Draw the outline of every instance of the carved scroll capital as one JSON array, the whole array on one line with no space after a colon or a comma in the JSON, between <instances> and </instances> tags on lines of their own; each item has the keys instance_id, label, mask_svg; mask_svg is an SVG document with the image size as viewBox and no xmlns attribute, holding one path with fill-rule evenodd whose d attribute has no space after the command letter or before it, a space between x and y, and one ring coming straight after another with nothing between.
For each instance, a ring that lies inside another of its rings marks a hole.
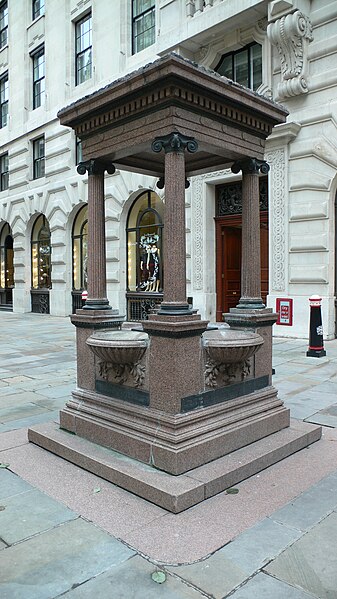
<instances>
[{"instance_id":1,"label":"carved scroll capital","mask_svg":"<svg viewBox=\"0 0 337 599\"><path fill-rule=\"evenodd\" d=\"M81 176L88 172L88 175L99 175L99 174L103 175L105 171L109 174L113 174L115 171L114 165L110 162L97 159L90 159L92 160L84 161L80 162L77 167L77 171Z\"/></svg>"},{"instance_id":2,"label":"carved scroll capital","mask_svg":"<svg viewBox=\"0 0 337 599\"><path fill-rule=\"evenodd\" d=\"M297 10L295 12L286 15L269 24L267 30L267 34L271 43L276 46L280 56L281 63L282 81L278 84L277 100L281 100L287 97L295 96L308 91L306 78L307 76L307 61L308 45L313 39L311 22L308 17L301 12Z\"/></svg>"},{"instance_id":3,"label":"carved scroll capital","mask_svg":"<svg viewBox=\"0 0 337 599\"><path fill-rule=\"evenodd\" d=\"M260 171L263 174L267 174L269 171L269 166L267 162L253 158L249 158L244 160L235 162L231 168L232 172L236 174L241 171L245 174L253 174L258 175Z\"/></svg>"},{"instance_id":4,"label":"carved scroll capital","mask_svg":"<svg viewBox=\"0 0 337 599\"><path fill-rule=\"evenodd\" d=\"M193 153L197 151L198 147L198 143L193 137L189 137L184 135L177 132L172 133L161 137L156 137L152 144L152 151L159 153L163 148L166 154L170 152L183 153L186 148L188 152Z\"/></svg>"}]
</instances>

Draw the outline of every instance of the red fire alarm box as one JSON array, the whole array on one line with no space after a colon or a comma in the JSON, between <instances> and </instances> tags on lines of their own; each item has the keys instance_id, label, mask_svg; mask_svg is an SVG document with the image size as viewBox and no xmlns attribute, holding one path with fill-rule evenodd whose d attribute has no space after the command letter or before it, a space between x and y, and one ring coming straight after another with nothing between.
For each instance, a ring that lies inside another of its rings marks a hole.
<instances>
[{"instance_id":1,"label":"red fire alarm box","mask_svg":"<svg viewBox=\"0 0 337 599\"><path fill-rule=\"evenodd\" d=\"M276 311L278 314L278 318L276 322L279 325L292 326L293 322L293 300L290 298L276 298Z\"/></svg>"}]
</instances>

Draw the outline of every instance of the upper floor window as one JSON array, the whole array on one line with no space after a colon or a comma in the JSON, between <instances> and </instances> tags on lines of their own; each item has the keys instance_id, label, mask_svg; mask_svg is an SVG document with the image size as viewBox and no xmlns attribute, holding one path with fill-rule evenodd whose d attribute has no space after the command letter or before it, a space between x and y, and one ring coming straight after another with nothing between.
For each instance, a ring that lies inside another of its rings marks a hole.
<instances>
[{"instance_id":1,"label":"upper floor window","mask_svg":"<svg viewBox=\"0 0 337 599\"><path fill-rule=\"evenodd\" d=\"M3 48L8 42L8 2L6 1L0 3L0 48Z\"/></svg>"},{"instance_id":2,"label":"upper floor window","mask_svg":"<svg viewBox=\"0 0 337 599\"><path fill-rule=\"evenodd\" d=\"M255 42L237 51L224 54L215 69L218 73L246 87L256 91L262 82L262 46Z\"/></svg>"},{"instance_id":3,"label":"upper floor window","mask_svg":"<svg viewBox=\"0 0 337 599\"><path fill-rule=\"evenodd\" d=\"M91 78L92 74L92 18L90 13L75 24L75 34L76 40L75 44L76 48L76 63L75 67L76 75L76 86Z\"/></svg>"},{"instance_id":4,"label":"upper floor window","mask_svg":"<svg viewBox=\"0 0 337 599\"><path fill-rule=\"evenodd\" d=\"M0 78L0 128L6 126L8 121L8 72Z\"/></svg>"},{"instance_id":5,"label":"upper floor window","mask_svg":"<svg viewBox=\"0 0 337 599\"><path fill-rule=\"evenodd\" d=\"M36 179L45 176L45 144L44 135L43 137L38 138L33 141L33 178Z\"/></svg>"},{"instance_id":6,"label":"upper floor window","mask_svg":"<svg viewBox=\"0 0 337 599\"><path fill-rule=\"evenodd\" d=\"M32 16L33 20L43 15L44 15L45 9L45 0L33 0L32 3Z\"/></svg>"},{"instance_id":7,"label":"upper floor window","mask_svg":"<svg viewBox=\"0 0 337 599\"><path fill-rule=\"evenodd\" d=\"M33 66L33 110L42 105L45 95L45 58L44 47L40 47L32 56Z\"/></svg>"},{"instance_id":8,"label":"upper floor window","mask_svg":"<svg viewBox=\"0 0 337 599\"><path fill-rule=\"evenodd\" d=\"M132 9L132 53L134 54L153 44L155 40L155 0L133 0Z\"/></svg>"},{"instance_id":9,"label":"upper floor window","mask_svg":"<svg viewBox=\"0 0 337 599\"><path fill-rule=\"evenodd\" d=\"M6 153L0 156L0 191L3 191L9 188L9 164L8 153Z\"/></svg>"}]
</instances>

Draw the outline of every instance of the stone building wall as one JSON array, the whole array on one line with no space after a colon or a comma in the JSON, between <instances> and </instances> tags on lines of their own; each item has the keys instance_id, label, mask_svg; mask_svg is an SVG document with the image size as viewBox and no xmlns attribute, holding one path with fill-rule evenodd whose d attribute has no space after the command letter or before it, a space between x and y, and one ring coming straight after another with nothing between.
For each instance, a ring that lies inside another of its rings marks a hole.
<instances>
[{"instance_id":1,"label":"stone building wall","mask_svg":"<svg viewBox=\"0 0 337 599\"><path fill-rule=\"evenodd\" d=\"M308 297L315 292L323 296L323 331L330 338L335 336L335 212L337 148L336 115L337 59L337 4L328 0L240 1L239 6L235 0L156 0L156 42L138 54L131 55L131 2L96 0L45 0L46 14L32 22L29 0L9 0L8 45L0 50L0 76L9 70L9 122L0 131L0 155L9 152L9 189L0 192L0 223L9 222L13 233L15 274L14 310L20 312L30 311L30 237L34 215L43 212L50 222L52 250L52 288L50 292L50 312L56 315L70 314L71 308L71 233L74 216L87 197L87 181L76 173L75 139L72 133L58 124L57 113L60 108L155 59L168 51L174 51L207 67L214 68L222 55L256 41L263 45L263 81L259 92L282 102L289 111L288 123L277 128L267 142L266 157L271 166L269 178L269 196L270 264L268 305L274 308L278 297L291 297L294 302L293 327L275 326L274 334L304 337L308 334ZM186 194L188 294L204 318L214 320L216 299L214 215L216 185L235 178L228 170L194 177ZM141 189L155 189L155 179L131 173L117 172L106 177L107 277L110 304L125 314L126 257L125 228L128 208ZM76 87L74 79L74 22L91 9L93 19L93 71L91 79ZM42 106L32 111L32 76L31 53L44 43L46 59L46 98ZM46 177L34 180L32 174L32 140L45 134ZM286 28L286 46L281 45L280 22L293 14L293 23ZM294 72L289 72L289 57L293 60Z\"/></svg>"}]
</instances>

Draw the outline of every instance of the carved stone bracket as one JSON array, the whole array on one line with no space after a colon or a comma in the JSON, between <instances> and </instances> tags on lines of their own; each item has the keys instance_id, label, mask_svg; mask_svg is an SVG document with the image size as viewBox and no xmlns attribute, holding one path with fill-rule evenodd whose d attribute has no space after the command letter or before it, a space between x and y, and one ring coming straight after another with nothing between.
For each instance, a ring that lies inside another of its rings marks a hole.
<instances>
[{"instance_id":1,"label":"carved stone bracket","mask_svg":"<svg viewBox=\"0 0 337 599\"><path fill-rule=\"evenodd\" d=\"M311 22L308 17L298 10L293 13L285 15L268 25L267 32L268 37L271 43L277 47L280 56L281 64L282 80L278 86L277 100L281 100L287 97L291 97L308 91L306 78L307 76L307 61L308 45L313 39Z\"/></svg>"},{"instance_id":2,"label":"carved stone bracket","mask_svg":"<svg viewBox=\"0 0 337 599\"><path fill-rule=\"evenodd\" d=\"M173 152L182 153L187 149L188 152L193 153L198 150L198 143L193 137L189 137L184 135L177 132L172 133L161 137L156 137L152 144L152 150L157 153L164 149L165 153Z\"/></svg>"},{"instance_id":3,"label":"carved stone bracket","mask_svg":"<svg viewBox=\"0 0 337 599\"><path fill-rule=\"evenodd\" d=\"M143 386L145 375L145 366L138 363L126 363L120 364L104 361L99 361L99 375L106 380L111 380L116 383L122 385L128 383L137 388Z\"/></svg>"},{"instance_id":4,"label":"carved stone bracket","mask_svg":"<svg viewBox=\"0 0 337 599\"><path fill-rule=\"evenodd\" d=\"M110 162L101 160L91 159L87 161L80 162L77 167L77 171L81 176L88 172L88 175L95 175L102 174L106 171L109 174L114 174L115 170L114 165Z\"/></svg>"}]
</instances>

